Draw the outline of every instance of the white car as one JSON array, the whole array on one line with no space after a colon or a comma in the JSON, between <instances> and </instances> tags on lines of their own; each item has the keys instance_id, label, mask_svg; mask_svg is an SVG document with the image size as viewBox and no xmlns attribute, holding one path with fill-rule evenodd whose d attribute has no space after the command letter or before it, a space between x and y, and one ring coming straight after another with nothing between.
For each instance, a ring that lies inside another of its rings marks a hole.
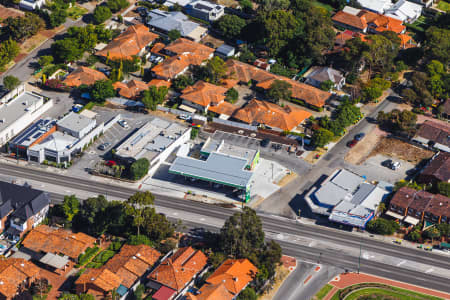
<instances>
[{"instance_id":1,"label":"white car","mask_svg":"<svg viewBox=\"0 0 450 300\"><path fill-rule=\"evenodd\" d=\"M191 120L191 116L190 116L186 114L183 114L179 115L179 118L182 120L187 120L185 121Z\"/></svg>"},{"instance_id":2,"label":"white car","mask_svg":"<svg viewBox=\"0 0 450 300\"><path fill-rule=\"evenodd\" d=\"M124 120L119 120L118 122L120 126L121 126L126 129L130 128L129 127L128 123Z\"/></svg>"}]
</instances>

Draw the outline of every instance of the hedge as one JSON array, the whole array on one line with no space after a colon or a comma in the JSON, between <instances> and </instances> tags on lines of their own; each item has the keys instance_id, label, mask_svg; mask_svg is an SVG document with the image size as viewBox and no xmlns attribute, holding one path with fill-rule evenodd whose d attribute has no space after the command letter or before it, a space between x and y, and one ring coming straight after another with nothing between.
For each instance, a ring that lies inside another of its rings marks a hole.
<instances>
[{"instance_id":1,"label":"hedge","mask_svg":"<svg viewBox=\"0 0 450 300\"><path fill-rule=\"evenodd\" d=\"M105 250L101 252L92 260L92 261L96 263L104 264L105 263L112 257L114 256L115 252L111 250Z\"/></svg>"},{"instance_id":2,"label":"hedge","mask_svg":"<svg viewBox=\"0 0 450 300\"><path fill-rule=\"evenodd\" d=\"M100 248L96 246L93 248L88 247L85 252L86 253L80 254L80 256L78 258L78 266L82 266L86 264L91 258L99 252Z\"/></svg>"}]
</instances>

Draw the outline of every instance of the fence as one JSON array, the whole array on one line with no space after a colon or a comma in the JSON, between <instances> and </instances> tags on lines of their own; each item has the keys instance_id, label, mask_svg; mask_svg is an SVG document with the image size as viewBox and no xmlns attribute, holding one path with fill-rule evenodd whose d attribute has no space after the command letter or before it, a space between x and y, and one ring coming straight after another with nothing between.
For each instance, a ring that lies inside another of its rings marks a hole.
<instances>
[{"instance_id":1,"label":"fence","mask_svg":"<svg viewBox=\"0 0 450 300\"><path fill-rule=\"evenodd\" d=\"M194 113L192 113L176 109L164 107L160 105L158 105L157 108L158 110L174 114L179 115L188 115L192 117L194 116Z\"/></svg>"},{"instance_id":2,"label":"fence","mask_svg":"<svg viewBox=\"0 0 450 300\"><path fill-rule=\"evenodd\" d=\"M232 121L220 119L221 118L213 118L213 122L229 126L241 128L246 130L255 131L258 129L258 128L259 127L250 125Z\"/></svg>"}]
</instances>

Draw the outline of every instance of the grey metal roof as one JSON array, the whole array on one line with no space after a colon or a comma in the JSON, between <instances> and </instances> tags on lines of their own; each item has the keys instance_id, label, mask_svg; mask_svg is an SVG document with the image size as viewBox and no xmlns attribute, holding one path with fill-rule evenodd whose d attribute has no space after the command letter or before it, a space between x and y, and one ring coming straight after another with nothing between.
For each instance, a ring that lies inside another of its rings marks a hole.
<instances>
[{"instance_id":1,"label":"grey metal roof","mask_svg":"<svg viewBox=\"0 0 450 300\"><path fill-rule=\"evenodd\" d=\"M376 187L374 185L366 183L362 183L358 188L356 192L353 194L353 198L351 199L351 203L358 205L362 203Z\"/></svg>"},{"instance_id":2,"label":"grey metal roof","mask_svg":"<svg viewBox=\"0 0 450 300\"><path fill-rule=\"evenodd\" d=\"M171 166L169 172L198 178L215 182L222 183L244 188L249 184L253 173L244 169L247 163L246 159L235 157L214 152L211 153L206 161L195 159L188 157L177 157Z\"/></svg>"},{"instance_id":3,"label":"grey metal roof","mask_svg":"<svg viewBox=\"0 0 450 300\"><path fill-rule=\"evenodd\" d=\"M50 253L46 253L39 261L44 264L45 264L57 269L62 269L69 261L69 260L68 256L61 256L48 252Z\"/></svg>"},{"instance_id":4,"label":"grey metal roof","mask_svg":"<svg viewBox=\"0 0 450 300\"><path fill-rule=\"evenodd\" d=\"M42 105L38 105L38 103L43 101L42 97L33 94L29 92L25 92L20 95L6 104L0 104L0 131L4 130L12 124L16 122L20 117L30 111L34 111Z\"/></svg>"},{"instance_id":5,"label":"grey metal roof","mask_svg":"<svg viewBox=\"0 0 450 300\"><path fill-rule=\"evenodd\" d=\"M327 182L315 192L313 196L315 197L318 202L327 205L332 206L336 205L341 201L344 199L351 199L351 194L347 191L341 187L337 185L332 182Z\"/></svg>"},{"instance_id":6,"label":"grey metal roof","mask_svg":"<svg viewBox=\"0 0 450 300\"><path fill-rule=\"evenodd\" d=\"M29 127L11 141L11 144L19 145L27 147L33 143L43 135L46 133L55 125L56 121L50 118L44 118L46 119L41 119Z\"/></svg>"},{"instance_id":7,"label":"grey metal roof","mask_svg":"<svg viewBox=\"0 0 450 300\"><path fill-rule=\"evenodd\" d=\"M342 73L332 68L328 67L318 67L306 77L314 79L320 82L323 82L327 80L330 80L335 83L339 83L342 79L343 77Z\"/></svg>"},{"instance_id":8,"label":"grey metal roof","mask_svg":"<svg viewBox=\"0 0 450 300\"><path fill-rule=\"evenodd\" d=\"M77 132L78 132L89 126L92 122L95 122L95 120L87 117L83 115L72 112L57 122L57 125L71 130Z\"/></svg>"},{"instance_id":9,"label":"grey metal roof","mask_svg":"<svg viewBox=\"0 0 450 300\"><path fill-rule=\"evenodd\" d=\"M352 193L354 192L359 185L365 181L366 180L362 177L356 174L351 172L344 169L341 169L331 180L332 182L346 190Z\"/></svg>"},{"instance_id":10,"label":"grey metal roof","mask_svg":"<svg viewBox=\"0 0 450 300\"><path fill-rule=\"evenodd\" d=\"M187 16L180 12L171 12L163 11L156 9L149 12L151 19L148 23L151 27L157 28L166 32L168 32L175 29L179 31L182 36L187 36L197 28L200 24L190 21Z\"/></svg>"},{"instance_id":11,"label":"grey metal roof","mask_svg":"<svg viewBox=\"0 0 450 300\"><path fill-rule=\"evenodd\" d=\"M216 51L218 53L222 54L227 55L231 53L235 50L235 48L231 46L226 44L223 44L217 48Z\"/></svg>"}]
</instances>

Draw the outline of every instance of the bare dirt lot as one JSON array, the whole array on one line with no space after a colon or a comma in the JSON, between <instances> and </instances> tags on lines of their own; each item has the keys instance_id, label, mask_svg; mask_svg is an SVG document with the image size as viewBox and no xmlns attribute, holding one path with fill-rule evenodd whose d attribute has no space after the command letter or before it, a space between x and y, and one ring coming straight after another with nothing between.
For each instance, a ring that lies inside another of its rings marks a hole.
<instances>
[{"instance_id":1,"label":"bare dirt lot","mask_svg":"<svg viewBox=\"0 0 450 300\"><path fill-rule=\"evenodd\" d=\"M345 158L346 161L352 164L358 165L362 163L367 159L369 155L378 144L382 138L386 135L386 132L382 131L376 127L368 133L364 139L351 149L347 154Z\"/></svg>"},{"instance_id":2,"label":"bare dirt lot","mask_svg":"<svg viewBox=\"0 0 450 300\"><path fill-rule=\"evenodd\" d=\"M385 137L382 138L371 152L368 157L375 156L379 154L400 159L416 164L425 159L432 157L434 153L432 151L423 149L397 139Z\"/></svg>"}]
</instances>

